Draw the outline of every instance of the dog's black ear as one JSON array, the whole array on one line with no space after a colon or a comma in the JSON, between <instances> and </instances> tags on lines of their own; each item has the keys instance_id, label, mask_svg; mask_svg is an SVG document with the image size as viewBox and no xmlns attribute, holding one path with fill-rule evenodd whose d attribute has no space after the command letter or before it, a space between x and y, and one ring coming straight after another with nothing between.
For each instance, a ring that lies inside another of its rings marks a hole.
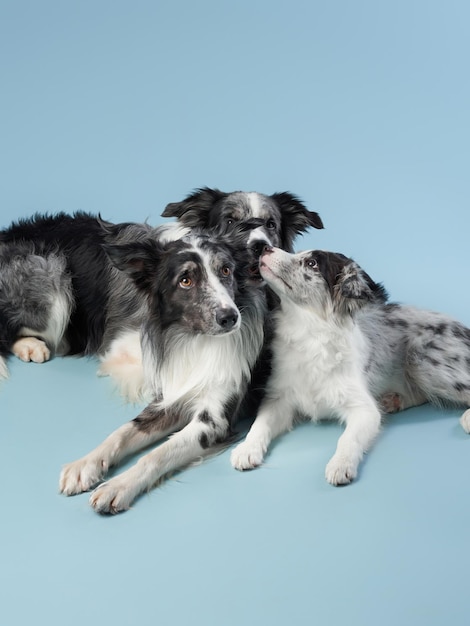
<instances>
[{"instance_id":1,"label":"dog's black ear","mask_svg":"<svg viewBox=\"0 0 470 626\"><path fill-rule=\"evenodd\" d=\"M103 248L111 262L116 268L122 271L132 278L138 288L145 290L152 284L158 264L162 256L163 248L159 242L150 239L144 241L125 244L104 244Z\"/></svg>"},{"instance_id":2,"label":"dog's black ear","mask_svg":"<svg viewBox=\"0 0 470 626\"><path fill-rule=\"evenodd\" d=\"M192 228L199 227L206 228L210 226L210 213L216 203L225 198L228 194L216 189L205 187L196 190L182 201L168 204L161 215L164 217L175 217L185 225Z\"/></svg>"},{"instance_id":3,"label":"dog's black ear","mask_svg":"<svg viewBox=\"0 0 470 626\"><path fill-rule=\"evenodd\" d=\"M299 198L289 192L274 193L270 196L279 207L281 212L281 244L284 249L290 252L293 252L293 244L294 240L297 235L306 231L309 227L313 227L317 229L324 229L323 223L318 213L310 211L307 208Z\"/></svg>"},{"instance_id":4,"label":"dog's black ear","mask_svg":"<svg viewBox=\"0 0 470 626\"><path fill-rule=\"evenodd\" d=\"M354 260L344 257L345 261L341 270L337 275L333 291L333 302L336 309L340 312L352 314L367 304L372 303L383 303L387 301L388 295L383 285L375 282L371 278Z\"/></svg>"}]
</instances>

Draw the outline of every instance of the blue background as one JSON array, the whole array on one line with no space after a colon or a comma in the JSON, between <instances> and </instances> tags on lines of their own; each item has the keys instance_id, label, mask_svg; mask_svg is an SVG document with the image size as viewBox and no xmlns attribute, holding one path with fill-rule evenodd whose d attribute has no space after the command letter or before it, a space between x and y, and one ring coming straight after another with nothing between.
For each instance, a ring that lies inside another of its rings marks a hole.
<instances>
[{"instance_id":1,"label":"blue background","mask_svg":"<svg viewBox=\"0 0 470 626\"><path fill-rule=\"evenodd\" d=\"M321 215L327 228L298 240L297 248L314 247L335 250L355 257L375 279L385 283L393 299L447 312L470 325L468 281L470 109L469 64L469 4L455 0L334 1L202 0L36 2L3 0L0 4L0 226L37 211L99 211L106 219L159 222L162 208L200 186L216 186L224 190L293 191ZM419 407L389 419L353 486L337 489L327 485L322 474L342 429L336 424L303 425L277 442L262 469L244 475L231 469L228 452L180 474L138 501L132 511L114 518L99 517L87 506L87 495L68 499L57 494L60 465L84 454L140 409L122 404L107 379L97 379L94 360L56 359L42 366L10 360L12 377L1 388L0 474L1 478L0 611L2 623L14 626L43 621L49 625L108 624L237 625L241 624L468 625L469 499L470 442L456 421L461 411Z\"/></svg>"}]
</instances>

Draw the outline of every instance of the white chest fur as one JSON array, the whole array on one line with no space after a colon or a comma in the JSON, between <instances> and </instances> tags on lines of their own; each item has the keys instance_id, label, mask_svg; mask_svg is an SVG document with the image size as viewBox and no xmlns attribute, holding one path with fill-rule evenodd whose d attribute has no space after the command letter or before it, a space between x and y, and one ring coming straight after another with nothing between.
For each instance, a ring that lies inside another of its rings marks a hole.
<instances>
[{"instance_id":1,"label":"white chest fur","mask_svg":"<svg viewBox=\"0 0 470 626\"><path fill-rule=\"evenodd\" d=\"M315 419L331 416L351 398L352 389L362 380L362 367L364 351L364 339L352 320L338 321L332 316L322 319L308 310L297 306L291 310L286 306L278 313L275 339L273 343L273 373L269 385L269 395L287 396L291 404L297 411Z\"/></svg>"}]
</instances>

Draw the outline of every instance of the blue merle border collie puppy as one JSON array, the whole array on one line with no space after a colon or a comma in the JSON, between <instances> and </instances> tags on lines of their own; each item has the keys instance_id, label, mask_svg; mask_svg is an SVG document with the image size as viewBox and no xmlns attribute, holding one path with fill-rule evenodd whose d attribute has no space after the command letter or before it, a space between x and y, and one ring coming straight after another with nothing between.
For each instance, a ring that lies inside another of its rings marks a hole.
<instances>
[{"instance_id":1,"label":"blue merle border collie puppy","mask_svg":"<svg viewBox=\"0 0 470 626\"><path fill-rule=\"evenodd\" d=\"M315 250L293 254L270 248L260 258L260 274L280 298L280 306L274 314L275 337L272 343L272 372L259 412L245 440L232 451L232 465L239 470L251 469L261 464L272 440L292 427L296 419L304 417L312 419L337 418L346 425L334 455L326 467L326 480L334 485L348 484L356 477L359 463L379 432L382 413L391 413L427 402L459 405L467 408L460 419L465 432L470 432L470 329L445 315L387 302L387 295L383 287L375 282L351 259L339 254Z\"/></svg>"}]
</instances>

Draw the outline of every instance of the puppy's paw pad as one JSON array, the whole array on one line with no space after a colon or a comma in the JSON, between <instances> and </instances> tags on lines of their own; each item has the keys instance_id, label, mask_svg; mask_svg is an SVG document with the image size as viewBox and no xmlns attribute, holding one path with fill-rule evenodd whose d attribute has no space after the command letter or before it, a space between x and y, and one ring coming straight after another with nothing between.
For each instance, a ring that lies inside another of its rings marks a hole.
<instances>
[{"instance_id":1,"label":"puppy's paw pad","mask_svg":"<svg viewBox=\"0 0 470 626\"><path fill-rule=\"evenodd\" d=\"M326 467L325 474L326 480L331 484L336 486L349 484L357 477L357 464L346 457L342 457L335 455L329 462Z\"/></svg>"},{"instance_id":2,"label":"puppy's paw pad","mask_svg":"<svg viewBox=\"0 0 470 626\"><path fill-rule=\"evenodd\" d=\"M12 348L13 354L23 361L28 362L42 363L48 361L50 358L50 351L44 341L34 337L25 337L16 341Z\"/></svg>"},{"instance_id":3,"label":"puppy's paw pad","mask_svg":"<svg viewBox=\"0 0 470 626\"><path fill-rule=\"evenodd\" d=\"M470 409L469 409L461 416L460 421L460 423L462 427L467 434L470 434Z\"/></svg>"},{"instance_id":4,"label":"puppy's paw pad","mask_svg":"<svg viewBox=\"0 0 470 626\"><path fill-rule=\"evenodd\" d=\"M90 506L97 512L101 514L116 514L128 510L134 498L132 493L124 487L120 486L117 480L112 480L101 485L94 490L91 495L89 501Z\"/></svg>"},{"instance_id":5,"label":"puppy's paw pad","mask_svg":"<svg viewBox=\"0 0 470 626\"><path fill-rule=\"evenodd\" d=\"M262 448L248 444L247 442L243 442L234 449L231 454L231 463L234 468L241 471L246 470L253 469L261 465L264 458L264 454Z\"/></svg>"},{"instance_id":6,"label":"puppy's paw pad","mask_svg":"<svg viewBox=\"0 0 470 626\"><path fill-rule=\"evenodd\" d=\"M387 414L392 414L401 411L404 407L404 403L402 397L397 393L393 392L389 392L382 395L379 400L379 404L383 412Z\"/></svg>"},{"instance_id":7,"label":"puppy's paw pad","mask_svg":"<svg viewBox=\"0 0 470 626\"><path fill-rule=\"evenodd\" d=\"M88 491L99 483L102 479L107 470L106 464L100 460L93 460L85 458L71 463L64 466L60 475L59 488L60 492L67 496L74 495Z\"/></svg>"}]
</instances>

